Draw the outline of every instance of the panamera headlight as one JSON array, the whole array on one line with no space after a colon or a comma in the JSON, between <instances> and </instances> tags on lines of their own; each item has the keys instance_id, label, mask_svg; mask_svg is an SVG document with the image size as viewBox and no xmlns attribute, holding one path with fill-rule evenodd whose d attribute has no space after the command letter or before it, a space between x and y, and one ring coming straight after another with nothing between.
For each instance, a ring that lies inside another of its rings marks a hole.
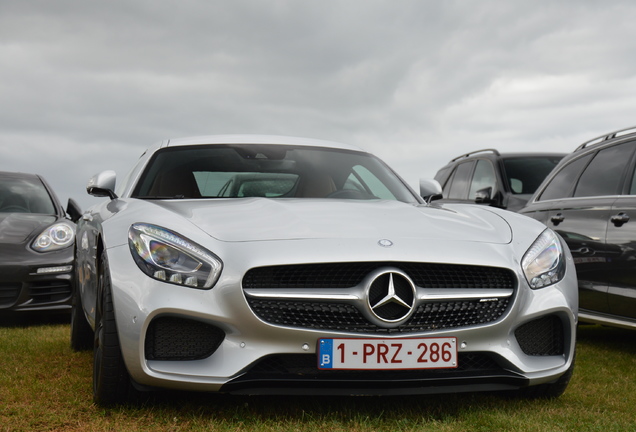
<instances>
[{"instance_id":1,"label":"panamera headlight","mask_svg":"<svg viewBox=\"0 0 636 432\"><path fill-rule=\"evenodd\" d=\"M558 282L564 277L565 271L565 265L563 251L559 237L551 230L545 230L537 239L526 253L522 260L522 267L526 278L531 288L538 289Z\"/></svg>"},{"instance_id":2,"label":"panamera headlight","mask_svg":"<svg viewBox=\"0 0 636 432\"><path fill-rule=\"evenodd\" d=\"M63 222L59 222L49 227L37 236L32 245L33 249L39 252L46 252L58 250L65 248L73 244L75 235L75 227L69 223Z\"/></svg>"},{"instance_id":3,"label":"panamera headlight","mask_svg":"<svg viewBox=\"0 0 636 432\"><path fill-rule=\"evenodd\" d=\"M129 230L128 242L132 256L141 270L149 276L155 279L174 284L203 289L210 289L217 281L222 269L222 263L220 259L206 249L190 240L162 227L141 223L135 223Z\"/></svg>"}]
</instances>

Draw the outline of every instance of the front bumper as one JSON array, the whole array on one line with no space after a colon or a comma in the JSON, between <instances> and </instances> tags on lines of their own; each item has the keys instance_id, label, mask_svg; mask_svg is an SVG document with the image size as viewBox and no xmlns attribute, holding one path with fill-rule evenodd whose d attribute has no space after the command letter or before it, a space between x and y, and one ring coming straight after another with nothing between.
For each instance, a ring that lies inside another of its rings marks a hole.
<instances>
[{"instance_id":1,"label":"front bumper","mask_svg":"<svg viewBox=\"0 0 636 432\"><path fill-rule=\"evenodd\" d=\"M108 250L116 318L124 360L133 380L140 386L247 394L413 394L516 389L555 381L571 367L574 358L577 307L576 277L569 264L565 279L557 284L538 290L530 290L522 277L518 277L518 287L505 313L492 322L455 328L421 330L409 333L385 334L302 328L265 322L251 310L241 286L242 276L248 267L231 272L228 268L212 290L198 290L158 282L141 274L125 246ZM318 371L316 348L319 338L367 338L428 337L457 337L459 366L455 369L397 371ZM252 262L246 252L245 262Z\"/></svg>"},{"instance_id":2,"label":"front bumper","mask_svg":"<svg viewBox=\"0 0 636 432\"><path fill-rule=\"evenodd\" d=\"M73 252L71 248L60 251L42 254L34 252L16 254L9 258L5 257L0 265L0 313L7 314L14 312L42 311L70 313L74 270L73 265Z\"/></svg>"}]
</instances>

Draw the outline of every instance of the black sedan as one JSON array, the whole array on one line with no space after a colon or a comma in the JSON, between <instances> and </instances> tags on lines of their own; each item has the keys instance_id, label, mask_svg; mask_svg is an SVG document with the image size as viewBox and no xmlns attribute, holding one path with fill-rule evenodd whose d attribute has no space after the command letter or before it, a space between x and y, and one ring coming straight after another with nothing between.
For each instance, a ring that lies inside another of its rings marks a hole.
<instances>
[{"instance_id":1,"label":"black sedan","mask_svg":"<svg viewBox=\"0 0 636 432\"><path fill-rule=\"evenodd\" d=\"M0 316L29 311L70 312L73 281L73 248L75 232L75 224L71 219L79 217L80 212L75 202L70 199L66 212L60 204L52 189L43 178L37 175L20 173L0 172Z\"/></svg>"}]
</instances>

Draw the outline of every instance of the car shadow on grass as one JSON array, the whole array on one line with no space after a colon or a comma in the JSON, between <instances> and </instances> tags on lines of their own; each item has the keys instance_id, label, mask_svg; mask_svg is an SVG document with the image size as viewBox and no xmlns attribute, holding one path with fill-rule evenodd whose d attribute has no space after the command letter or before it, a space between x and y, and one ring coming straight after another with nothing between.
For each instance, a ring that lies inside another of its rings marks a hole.
<instances>
[{"instance_id":1,"label":"car shadow on grass","mask_svg":"<svg viewBox=\"0 0 636 432\"><path fill-rule=\"evenodd\" d=\"M65 324L70 324L70 313L67 312L63 313L48 313L44 314L34 313L16 313L6 314L0 313L0 327L8 328L17 327L28 327Z\"/></svg>"},{"instance_id":2,"label":"car shadow on grass","mask_svg":"<svg viewBox=\"0 0 636 432\"><path fill-rule=\"evenodd\" d=\"M632 330L628 329L598 325L586 324L580 324L577 330L577 344L588 344L598 348L627 353L636 354L636 329Z\"/></svg>"},{"instance_id":3,"label":"car shadow on grass","mask_svg":"<svg viewBox=\"0 0 636 432\"><path fill-rule=\"evenodd\" d=\"M261 424L284 421L293 422L313 421L321 423L326 422L344 424L350 423L371 424L381 421L399 422L405 419L417 419L429 421L460 417L467 410L498 407L502 400L498 395L489 393L449 394L430 396L244 396L181 392L166 392L152 395L150 406L161 411L170 410L178 417L194 415L200 419L206 418L233 424L246 421Z\"/></svg>"}]
</instances>

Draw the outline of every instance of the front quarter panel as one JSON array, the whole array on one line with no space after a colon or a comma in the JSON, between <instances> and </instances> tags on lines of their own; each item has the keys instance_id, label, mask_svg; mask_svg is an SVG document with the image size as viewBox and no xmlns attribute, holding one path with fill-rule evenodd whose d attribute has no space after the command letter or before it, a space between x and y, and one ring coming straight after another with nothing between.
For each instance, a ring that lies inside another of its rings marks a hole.
<instances>
[{"instance_id":1,"label":"front quarter panel","mask_svg":"<svg viewBox=\"0 0 636 432\"><path fill-rule=\"evenodd\" d=\"M106 200L88 209L82 216L77 224L76 249L77 285L81 297L85 315L90 325L94 327L95 321L95 308L98 288L99 266L100 254L114 242L120 241L105 234L105 227L111 224L111 220L126 206L122 200L115 200Z\"/></svg>"}]
</instances>

